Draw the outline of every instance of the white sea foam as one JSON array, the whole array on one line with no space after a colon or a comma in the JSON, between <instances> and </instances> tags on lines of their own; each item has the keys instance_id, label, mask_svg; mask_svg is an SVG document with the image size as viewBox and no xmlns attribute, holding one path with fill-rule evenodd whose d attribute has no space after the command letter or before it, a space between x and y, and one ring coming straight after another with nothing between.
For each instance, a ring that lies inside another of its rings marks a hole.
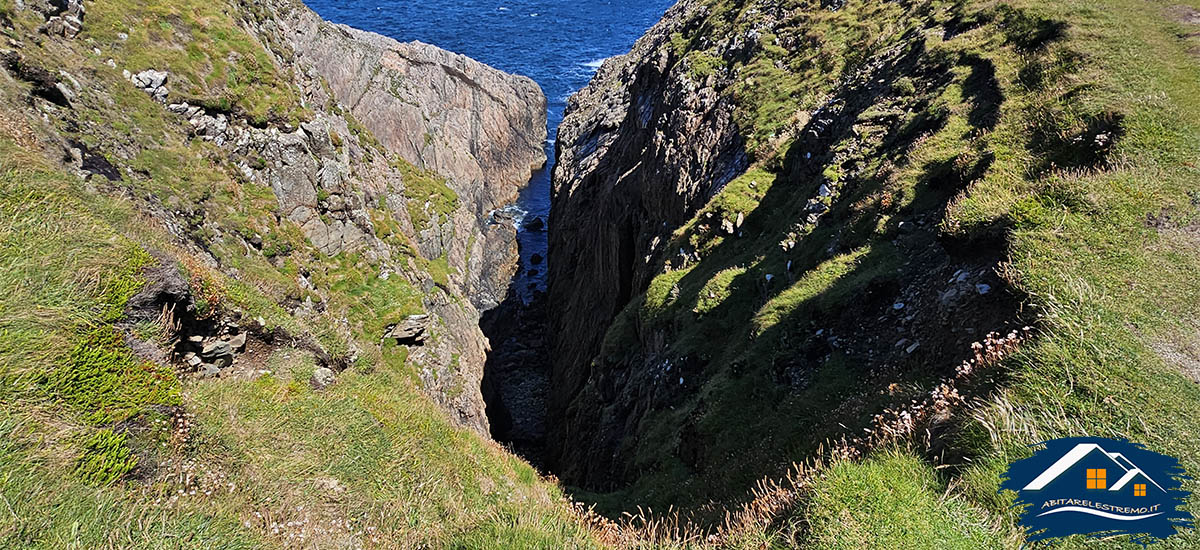
<instances>
[{"instance_id":1,"label":"white sea foam","mask_svg":"<svg viewBox=\"0 0 1200 550\"><path fill-rule=\"evenodd\" d=\"M599 69L608 58L601 58L595 60L580 64L581 66L586 67L594 71Z\"/></svg>"}]
</instances>

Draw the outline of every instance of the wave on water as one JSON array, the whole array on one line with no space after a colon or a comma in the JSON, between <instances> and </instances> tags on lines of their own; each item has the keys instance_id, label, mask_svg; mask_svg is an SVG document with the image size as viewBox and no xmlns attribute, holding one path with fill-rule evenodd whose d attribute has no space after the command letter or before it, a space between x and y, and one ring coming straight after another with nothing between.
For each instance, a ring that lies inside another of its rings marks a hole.
<instances>
[{"instance_id":1,"label":"wave on water","mask_svg":"<svg viewBox=\"0 0 1200 550\"><path fill-rule=\"evenodd\" d=\"M581 66L588 68L594 71L598 70L602 66L604 62L610 58L601 58L595 60L586 62L584 63L580 63Z\"/></svg>"}]
</instances>

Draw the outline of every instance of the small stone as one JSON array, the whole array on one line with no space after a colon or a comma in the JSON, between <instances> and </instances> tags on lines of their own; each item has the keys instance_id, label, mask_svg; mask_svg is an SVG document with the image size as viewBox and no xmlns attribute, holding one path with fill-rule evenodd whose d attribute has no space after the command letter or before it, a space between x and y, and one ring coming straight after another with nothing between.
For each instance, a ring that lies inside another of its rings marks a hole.
<instances>
[{"instance_id":1,"label":"small stone","mask_svg":"<svg viewBox=\"0 0 1200 550\"><path fill-rule=\"evenodd\" d=\"M313 387L317 389L324 389L333 383L336 379L335 372L328 368L322 367L315 370L310 381Z\"/></svg>"},{"instance_id":2,"label":"small stone","mask_svg":"<svg viewBox=\"0 0 1200 550\"><path fill-rule=\"evenodd\" d=\"M905 304L901 302L897 302L892 305L893 309L897 311L902 310L905 306Z\"/></svg>"},{"instance_id":3,"label":"small stone","mask_svg":"<svg viewBox=\"0 0 1200 550\"><path fill-rule=\"evenodd\" d=\"M232 356L233 352L233 349L229 342L223 341L215 341L207 344L203 347L200 355L205 358L215 358L219 357Z\"/></svg>"},{"instance_id":4,"label":"small stone","mask_svg":"<svg viewBox=\"0 0 1200 550\"><path fill-rule=\"evenodd\" d=\"M213 364L206 364L201 365L199 373L199 378L214 378L219 377L220 373L219 367Z\"/></svg>"},{"instance_id":5,"label":"small stone","mask_svg":"<svg viewBox=\"0 0 1200 550\"><path fill-rule=\"evenodd\" d=\"M915 350L919 348L920 344L919 342L914 342L906 348L906 353L910 354L914 352Z\"/></svg>"},{"instance_id":6,"label":"small stone","mask_svg":"<svg viewBox=\"0 0 1200 550\"><path fill-rule=\"evenodd\" d=\"M991 290L990 285L984 283L980 283L975 285L976 290L980 295L984 295L988 294Z\"/></svg>"},{"instance_id":7,"label":"small stone","mask_svg":"<svg viewBox=\"0 0 1200 550\"><path fill-rule=\"evenodd\" d=\"M199 343L203 342L204 338L203 336L199 335L194 335L187 338L188 342L193 343Z\"/></svg>"},{"instance_id":8,"label":"small stone","mask_svg":"<svg viewBox=\"0 0 1200 550\"><path fill-rule=\"evenodd\" d=\"M188 365L192 367L196 367L200 365L202 361L199 357L193 354L189 354L192 356L186 358L185 360Z\"/></svg>"}]
</instances>

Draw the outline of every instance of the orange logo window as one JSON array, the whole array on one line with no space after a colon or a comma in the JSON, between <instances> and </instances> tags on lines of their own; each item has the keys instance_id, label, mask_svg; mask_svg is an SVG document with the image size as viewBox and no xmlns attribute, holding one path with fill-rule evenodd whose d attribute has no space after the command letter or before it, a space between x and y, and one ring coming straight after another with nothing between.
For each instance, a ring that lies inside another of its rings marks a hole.
<instances>
[{"instance_id":1,"label":"orange logo window","mask_svg":"<svg viewBox=\"0 0 1200 550\"><path fill-rule=\"evenodd\" d=\"M1146 484L1134 484L1134 496L1146 496Z\"/></svg>"},{"instance_id":2,"label":"orange logo window","mask_svg":"<svg viewBox=\"0 0 1200 550\"><path fill-rule=\"evenodd\" d=\"M1087 469L1087 489L1107 489L1106 473L1106 469Z\"/></svg>"}]
</instances>

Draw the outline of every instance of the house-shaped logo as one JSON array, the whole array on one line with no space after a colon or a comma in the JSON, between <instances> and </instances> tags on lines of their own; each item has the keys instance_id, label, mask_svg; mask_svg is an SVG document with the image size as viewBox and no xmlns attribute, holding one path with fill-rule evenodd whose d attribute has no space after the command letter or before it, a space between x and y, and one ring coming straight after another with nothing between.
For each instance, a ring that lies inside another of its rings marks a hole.
<instances>
[{"instance_id":1,"label":"house-shaped logo","mask_svg":"<svg viewBox=\"0 0 1200 550\"><path fill-rule=\"evenodd\" d=\"M1190 513L1178 510L1189 494L1181 488L1185 475L1176 459L1150 451L1142 446L1123 441L1098 438L1067 438L1047 442L1031 457L1012 464L1000 489L1017 492L1016 507L1021 508L1021 523L1026 527L1028 541L1035 541L1078 534L1100 536L1129 535L1142 544L1171 536L1177 529L1192 526Z\"/></svg>"}]
</instances>

